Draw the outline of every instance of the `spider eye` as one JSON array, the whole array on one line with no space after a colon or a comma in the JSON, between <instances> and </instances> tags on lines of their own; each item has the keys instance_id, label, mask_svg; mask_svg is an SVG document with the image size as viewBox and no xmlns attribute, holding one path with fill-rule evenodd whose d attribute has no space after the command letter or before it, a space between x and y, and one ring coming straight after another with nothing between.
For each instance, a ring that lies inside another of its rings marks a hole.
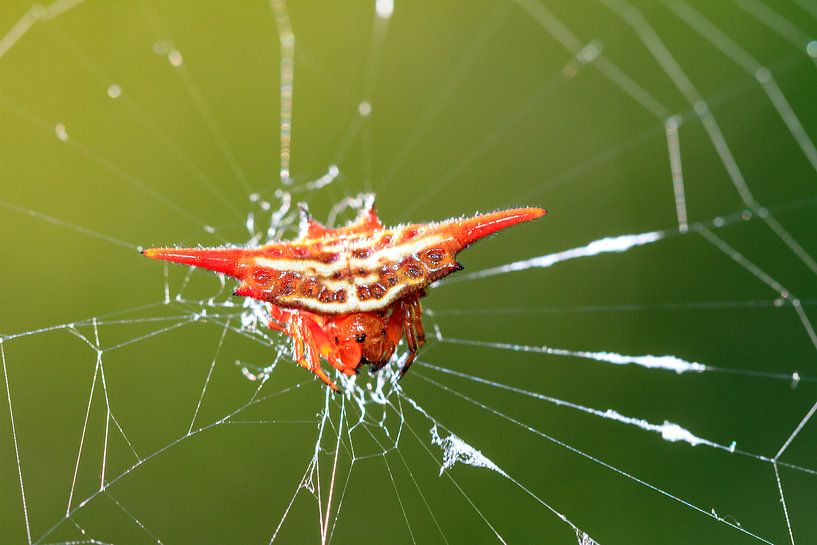
<instances>
[{"instance_id":1,"label":"spider eye","mask_svg":"<svg viewBox=\"0 0 817 545\"><path fill-rule=\"evenodd\" d=\"M339 339L336 335L334 338L334 342L337 344L339 343Z\"/></svg>"},{"instance_id":2,"label":"spider eye","mask_svg":"<svg viewBox=\"0 0 817 545\"><path fill-rule=\"evenodd\" d=\"M356 335L355 338L356 342L361 343L363 343L364 342L366 338L366 334L359 334L361 335Z\"/></svg>"}]
</instances>

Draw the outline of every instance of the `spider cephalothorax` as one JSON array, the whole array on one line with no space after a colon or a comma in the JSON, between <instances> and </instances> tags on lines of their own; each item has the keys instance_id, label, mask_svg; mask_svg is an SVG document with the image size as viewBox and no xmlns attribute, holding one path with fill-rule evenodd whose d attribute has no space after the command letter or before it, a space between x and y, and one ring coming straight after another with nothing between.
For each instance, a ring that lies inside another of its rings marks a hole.
<instances>
[{"instance_id":1,"label":"spider cephalothorax","mask_svg":"<svg viewBox=\"0 0 817 545\"><path fill-rule=\"evenodd\" d=\"M541 217L546 211L539 208L517 208L436 223L416 224L387 228L380 221L371 203L355 221L342 228L327 228L309 216L304 208L300 235L292 241L273 242L257 248L156 248L143 251L147 257L209 269L239 279L234 295L249 297L270 303L270 327L292 337L295 357L299 364L313 372L334 390L339 389L319 365L321 356L345 375L356 375L361 363L371 363L375 372L388 363L401 339L405 336L408 353L401 367L401 375L407 371L424 341L420 300L429 284L461 268L455 255L475 241L512 225Z\"/></svg>"}]
</instances>

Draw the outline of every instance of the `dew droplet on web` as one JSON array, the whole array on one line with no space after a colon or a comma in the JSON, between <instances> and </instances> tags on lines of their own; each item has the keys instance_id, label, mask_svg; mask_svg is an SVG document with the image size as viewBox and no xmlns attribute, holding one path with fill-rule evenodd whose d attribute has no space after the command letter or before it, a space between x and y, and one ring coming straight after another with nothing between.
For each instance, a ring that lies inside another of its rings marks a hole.
<instances>
[{"instance_id":1,"label":"dew droplet on web","mask_svg":"<svg viewBox=\"0 0 817 545\"><path fill-rule=\"evenodd\" d=\"M723 226L725 223L724 219L721 217L715 217L713 221L713 225L718 228Z\"/></svg>"},{"instance_id":2,"label":"dew droplet on web","mask_svg":"<svg viewBox=\"0 0 817 545\"><path fill-rule=\"evenodd\" d=\"M393 13L394 7L394 0L376 0L375 9L377 16L382 19L386 19L390 18Z\"/></svg>"},{"instance_id":3,"label":"dew droplet on web","mask_svg":"<svg viewBox=\"0 0 817 545\"><path fill-rule=\"evenodd\" d=\"M113 99L120 98L122 91L121 86L117 84L111 84L107 90L107 96Z\"/></svg>"},{"instance_id":4,"label":"dew droplet on web","mask_svg":"<svg viewBox=\"0 0 817 545\"><path fill-rule=\"evenodd\" d=\"M766 67L761 67L756 70L755 74L755 78L761 83L767 83L771 78L771 73Z\"/></svg>"},{"instance_id":5,"label":"dew droplet on web","mask_svg":"<svg viewBox=\"0 0 817 545\"><path fill-rule=\"evenodd\" d=\"M215 228L212 226L208 225L204 225L203 228L206 232L211 234L215 233Z\"/></svg>"},{"instance_id":6,"label":"dew droplet on web","mask_svg":"<svg viewBox=\"0 0 817 545\"><path fill-rule=\"evenodd\" d=\"M748 210L744 210L741 214L741 219L745 221L748 221L752 219L752 211L747 209Z\"/></svg>"},{"instance_id":7,"label":"dew droplet on web","mask_svg":"<svg viewBox=\"0 0 817 545\"><path fill-rule=\"evenodd\" d=\"M601 50L599 42L591 42L581 49L577 55L577 59L583 64L591 63L599 54Z\"/></svg>"},{"instance_id":8,"label":"dew droplet on web","mask_svg":"<svg viewBox=\"0 0 817 545\"><path fill-rule=\"evenodd\" d=\"M333 177L333 178L338 176L339 174L339 168L337 165L333 164L331 165L330 165L328 170L328 174Z\"/></svg>"},{"instance_id":9,"label":"dew droplet on web","mask_svg":"<svg viewBox=\"0 0 817 545\"><path fill-rule=\"evenodd\" d=\"M786 301L782 298L778 298L774 300L773 305L778 308L783 306L785 302Z\"/></svg>"},{"instance_id":10,"label":"dew droplet on web","mask_svg":"<svg viewBox=\"0 0 817 545\"><path fill-rule=\"evenodd\" d=\"M167 56L168 60L173 67L180 67L183 63L183 58L181 53L177 49L173 49L168 52Z\"/></svg>"},{"instance_id":11,"label":"dew droplet on web","mask_svg":"<svg viewBox=\"0 0 817 545\"><path fill-rule=\"evenodd\" d=\"M295 37L293 33L289 32L282 32L280 39L280 43L283 48L290 48L294 47L295 43Z\"/></svg>"},{"instance_id":12,"label":"dew droplet on web","mask_svg":"<svg viewBox=\"0 0 817 545\"><path fill-rule=\"evenodd\" d=\"M282 84L281 87L281 93L283 97L287 98L291 98L293 94L293 86L290 84Z\"/></svg>"},{"instance_id":13,"label":"dew droplet on web","mask_svg":"<svg viewBox=\"0 0 817 545\"><path fill-rule=\"evenodd\" d=\"M806 49L808 54L812 57L813 57L817 58L817 40L811 40L807 45Z\"/></svg>"},{"instance_id":14,"label":"dew droplet on web","mask_svg":"<svg viewBox=\"0 0 817 545\"><path fill-rule=\"evenodd\" d=\"M249 200L252 202L256 202L259 200L260 196L258 193L253 193L249 195Z\"/></svg>"},{"instance_id":15,"label":"dew droplet on web","mask_svg":"<svg viewBox=\"0 0 817 545\"><path fill-rule=\"evenodd\" d=\"M358 106L358 112L362 117L366 117L370 115L372 111L372 106L370 102L366 101L361 101Z\"/></svg>"},{"instance_id":16,"label":"dew droplet on web","mask_svg":"<svg viewBox=\"0 0 817 545\"><path fill-rule=\"evenodd\" d=\"M64 142L68 141L69 136L67 132L66 127L62 122L56 124L55 129L55 133L57 137L60 141Z\"/></svg>"}]
</instances>

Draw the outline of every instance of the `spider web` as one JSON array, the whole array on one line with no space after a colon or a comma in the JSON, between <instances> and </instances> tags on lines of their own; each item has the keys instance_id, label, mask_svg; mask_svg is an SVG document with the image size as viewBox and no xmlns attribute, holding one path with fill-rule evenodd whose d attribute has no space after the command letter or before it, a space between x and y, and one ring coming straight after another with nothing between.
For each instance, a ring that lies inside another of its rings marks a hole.
<instances>
[{"instance_id":1,"label":"spider web","mask_svg":"<svg viewBox=\"0 0 817 545\"><path fill-rule=\"evenodd\" d=\"M817 79L817 11L807 0L704 2L601 0L583 6L535 0L435 4L435 8L392 2L225 5L61 0L47 6L11 4L1 10L0 56L4 189L0 206L6 245L0 348L3 374L0 535L4 543L345 543L349 542L808 543L817 539L815 436L817 335L813 326L817 157L813 92ZM513 230L464 254L467 270L437 283L424 303L429 341L404 381L395 383L395 366L342 381L346 395L333 395L292 362L288 341L265 327L264 307L230 297L231 285L211 275L148 263L135 252L143 244L254 244L297 232L296 201L309 201L316 216L336 226L352 217L373 190L385 222L435 219L512 204L543 204L553 211L546 220Z\"/></svg>"}]
</instances>

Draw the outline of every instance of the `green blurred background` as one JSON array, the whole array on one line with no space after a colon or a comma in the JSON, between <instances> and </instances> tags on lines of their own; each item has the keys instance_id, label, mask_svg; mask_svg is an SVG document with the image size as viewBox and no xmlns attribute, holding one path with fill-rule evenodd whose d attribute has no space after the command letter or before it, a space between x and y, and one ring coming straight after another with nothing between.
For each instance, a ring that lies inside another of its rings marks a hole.
<instances>
[{"instance_id":1,"label":"green blurred background","mask_svg":"<svg viewBox=\"0 0 817 545\"><path fill-rule=\"evenodd\" d=\"M680 143L690 221L703 223L801 300L807 316L815 320L815 274L754 214L736 220L746 207L691 104L634 31L666 48L708 105L753 195L809 254L817 254L817 175L762 84L708 40L724 34L770 72L808 137L817 138L817 68L806 47L817 31L817 10L806 0L694 2L694 9L716 26L699 33L677 15L687 4L640 1L629 5L588 1L397 1L389 21L376 18L374 1L299 0L287 3L296 40L292 172L296 185L321 177L334 162L342 175L325 189L294 194L320 219L342 197L375 190L384 222L433 220L511 205L545 205L552 213L542 221L513 229L462 254L470 271L581 246L601 237L666 229L674 235L651 246L435 288L425 302L444 337L628 354L667 354L739 372L685 374L540 354L431 341L421 356L426 362L537 393L655 423L674 422L711 441L772 458L817 399L815 349L791 304L774 305L778 294L695 232L679 236L663 116L681 115ZM164 303L164 268L139 256L135 246L244 243L253 193L277 207L279 159L279 39L269 4L261 2L87 0L52 19L28 2L5 0L0 8L0 35L29 13L42 15L0 58L0 229L3 234L0 334L4 351L32 539L37 542L174 543L269 543L313 455L326 391L289 361L281 361L259 395L285 392L253 405L234 419L265 424L221 423L185 439L207 372L216 363L195 427L210 425L246 403L258 385L242 376L241 365L267 366L276 352L256 337L229 331L220 342L227 314L238 325L237 311L205 304L221 286L208 274L193 273L184 295L203 304ZM600 543L753 543L759 540L713 518L712 514L776 544L791 541L771 463L705 446L663 441L660 435L417 365L401 384L405 393L461 438L479 449L531 493L496 473L459 464L439 477L442 450L431 442L430 421L403 402L405 421L396 449L377 455L400 429L395 413L387 410L386 428L358 428L340 449L333 513L345 489L332 543L492 543L575 543L572 529L534 498L540 498ZM817 423L808 421L781 458L780 475L795 542L817 543ZM7 401L0 404L0 543L27 542ZM318 504L305 488L293 503L276 543L320 543ZM97 317L108 402L114 416L105 450L106 402L98 372L68 520L65 514L97 360L92 317ZM337 430L327 427L320 478L324 503ZM603 55L563 47L565 30ZM185 283L186 271L174 267L167 280L173 295ZM535 433L464 399L460 393L539 431ZM117 240L112 242L54 222L42 214ZM181 52L182 65L168 63L167 48ZM359 102L371 102L371 116L360 118ZM541 434L563 442L599 461L560 446ZM104 457L106 481L115 481L99 492ZM339 420L337 399L330 403L333 423ZM782 375L801 374L798 385Z\"/></svg>"}]
</instances>

